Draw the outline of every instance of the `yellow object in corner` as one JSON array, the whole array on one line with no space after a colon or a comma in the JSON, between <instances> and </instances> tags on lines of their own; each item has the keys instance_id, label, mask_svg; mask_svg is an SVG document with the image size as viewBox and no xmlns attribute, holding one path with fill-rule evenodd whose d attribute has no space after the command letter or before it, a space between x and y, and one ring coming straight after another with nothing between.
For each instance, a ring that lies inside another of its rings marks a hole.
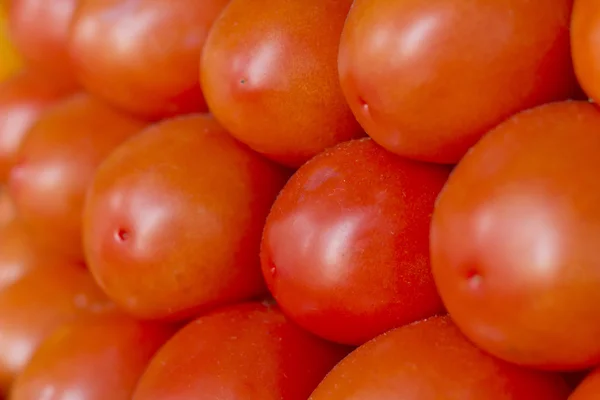
<instances>
[{"instance_id":1,"label":"yellow object in corner","mask_svg":"<svg viewBox=\"0 0 600 400\"><path fill-rule=\"evenodd\" d=\"M22 61L18 53L15 48L9 40L7 14L2 0L0 0L0 82L4 81L18 71L22 66Z\"/></svg>"}]
</instances>

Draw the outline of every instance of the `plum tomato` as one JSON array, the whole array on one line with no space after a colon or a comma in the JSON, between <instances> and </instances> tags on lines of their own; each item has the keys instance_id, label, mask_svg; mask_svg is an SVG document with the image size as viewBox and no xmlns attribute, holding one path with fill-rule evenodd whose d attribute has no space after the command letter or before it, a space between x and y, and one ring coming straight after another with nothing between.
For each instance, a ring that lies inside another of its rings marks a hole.
<instances>
[{"instance_id":1,"label":"plum tomato","mask_svg":"<svg viewBox=\"0 0 600 400\"><path fill-rule=\"evenodd\" d=\"M595 400L599 398L600 394L600 368L597 368L587 375L576 388L569 398L569 400Z\"/></svg>"},{"instance_id":2,"label":"plum tomato","mask_svg":"<svg viewBox=\"0 0 600 400\"><path fill-rule=\"evenodd\" d=\"M105 157L119 144L142 129L146 124L129 116L116 111L86 94L77 94L60 102L40 116L37 122L28 132L19 150L16 164L11 170L9 180L9 191L19 215L27 225L35 240L47 248L76 260L83 260L81 233L82 213L86 191L93 178L96 168Z\"/></svg>"},{"instance_id":3,"label":"plum tomato","mask_svg":"<svg viewBox=\"0 0 600 400\"><path fill-rule=\"evenodd\" d=\"M459 163L439 197L432 221L431 250L433 275L444 303L458 326L475 344L498 357L518 364L544 369L569 370L596 366L600 361L600 273L600 260L596 231L600 225L600 189L597 172L600 168L600 111L588 102L565 101L542 106L518 114L488 133Z\"/></svg>"},{"instance_id":4,"label":"plum tomato","mask_svg":"<svg viewBox=\"0 0 600 400\"><path fill-rule=\"evenodd\" d=\"M14 283L0 291L0 392L7 389L16 375L22 370L41 341L55 329L67 322L90 315L114 312L115 308L97 286L88 272L78 265L55 263L45 267L32 270Z\"/></svg>"},{"instance_id":5,"label":"plum tomato","mask_svg":"<svg viewBox=\"0 0 600 400\"><path fill-rule=\"evenodd\" d=\"M497 400L566 400L569 392L568 386L560 375L547 372L540 372L517 366L497 359L479 350L465 338L448 316L435 317L390 331L363 345L351 353L335 367L313 393L309 400L397 400L455 400L474 399Z\"/></svg>"},{"instance_id":6,"label":"plum tomato","mask_svg":"<svg viewBox=\"0 0 600 400\"><path fill-rule=\"evenodd\" d=\"M101 286L116 303L135 316L146 319L184 319L219 305L241 301L262 294L266 291L260 268L259 253L261 234L267 214L277 194L289 176L289 172L270 162L233 139L210 115L190 115L167 120L150 127L115 151L101 166L90 190L84 213L84 245L90 269Z\"/></svg>"},{"instance_id":7,"label":"plum tomato","mask_svg":"<svg viewBox=\"0 0 600 400\"><path fill-rule=\"evenodd\" d=\"M203 51L201 65L201 81L209 107L215 116L231 134L255 150L276 161L288 166L297 167L326 148L338 143L365 135L345 101L340 87L336 63L341 31L352 0L232 0L215 23Z\"/></svg>"},{"instance_id":8,"label":"plum tomato","mask_svg":"<svg viewBox=\"0 0 600 400\"><path fill-rule=\"evenodd\" d=\"M488 130L517 112L543 103L570 98L577 90L570 53L569 26L573 0L546 0L542 8L538 2L526 0L491 1L487 0L403 0L356 0L349 14L342 36L338 61L341 85L350 106L366 132L383 147L397 154L431 162L454 163Z\"/></svg>"},{"instance_id":9,"label":"plum tomato","mask_svg":"<svg viewBox=\"0 0 600 400\"><path fill-rule=\"evenodd\" d=\"M429 227L436 197L447 180L450 169L445 166L423 163L402 158L388 152L370 139L359 139L340 144L320 154L301 167L291 178L275 202L267 219L261 249L262 268L269 288L284 312L298 324L313 333L335 342L358 345L390 329L431 316L444 310L431 275L429 261Z\"/></svg>"},{"instance_id":10,"label":"plum tomato","mask_svg":"<svg viewBox=\"0 0 600 400\"><path fill-rule=\"evenodd\" d=\"M10 38L26 62L36 69L47 74L60 77L63 79L72 77L71 61L67 49L68 40L70 27L75 10L82 0L9 0L9 22Z\"/></svg>"},{"instance_id":11,"label":"plum tomato","mask_svg":"<svg viewBox=\"0 0 600 400\"><path fill-rule=\"evenodd\" d=\"M273 305L258 303L249 303L223 309L190 322L159 350L144 372L132 400L181 399L211 400L220 399L305 400L332 367L348 353L348 349L322 340L309 334L292 323Z\"/></svg>"},{"instance_id":12,"label":"plum tomato","mask_svg":"<svg viewBox=\"0 0 600 400\"><path fill-rule=\"evenodd\" d=\"M587 94L596 101L600 101L600 2L593 0L577 0L574 5L571 28L571 33L572 55L576 74L582 87Z\"/></svg>"},{"instance_id":13,"label":"plum tomato","mask_svg":"<svg viewBox=\"0 0 600 400\"><path fill-rule=\"evenodd\" d=\"M74 91L72 84L58 78L50 79L30 70L26 70L1 83L0 84L0 126L0 183L7 181L10 168L14 165L18 150L29 129L46 109Z\"/></svg>"},{"instance_id":14,"label":"plum tomato","mask_svg":"<svg viewBox=\"0 0 600 400\"><path fill-rule=\"evenodd\" d=\"M77 74L84 86L92 93L131 113L153 119L206 110L206 105L199 84L199 57L210 27L229 0L85 0L78 10L74 22L69 46Z\"/></svg>"},{"instance_id":15,"label":"plum tomato","mask_svg":"<svg viewBox=\"0 0 600 400\"><path fill-rule=\"evenodd\" d=\"M57 329L41 343L28 364L17 378L10 393L12 400L68 399L87 400L130 400L139 379L151 358L158 349L174 332L171 327L141 322L119 315L107 315L80 319Z\"/></svg>"}]
</instances>

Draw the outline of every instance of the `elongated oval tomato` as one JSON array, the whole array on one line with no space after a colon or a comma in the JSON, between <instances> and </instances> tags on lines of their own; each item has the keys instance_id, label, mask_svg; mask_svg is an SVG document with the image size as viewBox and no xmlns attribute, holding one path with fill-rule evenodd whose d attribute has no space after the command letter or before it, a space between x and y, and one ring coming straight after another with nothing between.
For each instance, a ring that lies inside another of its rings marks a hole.
<instances>
[{"instance_id":1,"label":"elongated oval tomato","mask_svg":"<svg viewBox=\"0 0 600 400\"><path fill-rule=\"evenodd\" d=\"M101 166L91 188L85 210L84 241L89 268L99 283L114 301L133 315L143 318L186 318L216 306L252 298L265 292L259 261L260 239L266 216L276 196L288 177L288 172L264 159L232 138L209 116L193 115L165 121L147 129L114 152Z\"/></svg>"},{"instance_id":2,"label":"elongated oval tomato","mask_svg":"<svg viewBox=\"0 0 600 400\"><path fill-rule=\"evenodd\" d=\"M141 379L132 400L179 399L211 400L216 399L305 400L329 370L347 353L348 349L316 338L288 321L275 306L258 303L249 303L218 311L189 323L161 348L151 362Z\"/></svg>"},{"instance_id":3,"label":"elongated oval tomato","mask_svg":"<svg viewBox=\"0 0 600 400\"><path fill-rule=\"evenodd\" d=\"M536 1L522 0L491 1L487 0L356 0L348 17L341 40L339 56L339 71L342 87L352 110L367 133L382 146L397 154L433 162L454 163L488 130L516 112L546 102L565 99L575 94L577 86L570 57L569 26L573 0L547 0L542 8Z\"/></svg>"},{"instance_id":4,"label":"elongated oval tomato","mask_svg":"<svg viewBox=\"0 0 600 400\"><path fill-rule=\"evenodd\" d=\"M49 78L30 70L26 70L0 84L0 142L0 182L6 182L10 169L16 161L18 151L29 129L38 119L43 112L58 101L74 91L73 85L58 78Z\"/></svg>"},{"instance_id":5,"label":"elongated oval tomato","mask_svg":"<svg viewBox=\"0 0 600 400\"><path fill-rule=\"evenodd\" d=\"M569 392L568 386L560 375L534 371L504 362L484 353L470 343L448 317L436 317L387 332L355 350L335 367L312 394L309 400L398 400L455 400L474 399L497 400L530 400L534 399L557 400L566 400Z\"/></svg>"},{"instance_id":6,"label":"elongated oval tomato","mask_svg":"<svg viewBox=\"0 0 600 400\"><path fill-rule=\"evenodd\" d=\"M571 37L572 51L572 55L576 73L579 81L585 92L594 100L600 101L600 3L593 0L576 0L574 5L572 21Z\"/></svg>"},{"instance_id":7,"label":"elongated oval tomato","mask_svg":"<svg viewBox=\"0 0 600 400\"><path fill-rule=\"evenodd\" d=\"M428 317L442 311L443 307L432 279L429 262L429 228L435 200L447 179L450 168L405 159L391 154L368 138L341 144L317 156L299 169L284 188L274 204L267 220L262 243L262 267L269 288L284 311L296 322L309 331L332 341L358 345L390 329Z\"/></svg>"},{"instance_id":8,"label":"elongated oval tomato","mask_svg":"<svg viewBox=\"0 0 600 400\"><path fill-rule=\"evenodd\" d=\"M509 361L535 367L561 370L590 368L600 363L600 286L598 241L596 232L600 226L600 189L597 172L600 168L600 110L587 102L559 102L530 110L513 117L485 136L457 166L440 196L432 222L431 242L432 268L438 288L448 310L464 333L484 350Z\"/></svg>"},{"instance_id":9,"label":"elongated oval tomato","mask_svg":"<svg viewBox=\"0 0 600 400\"><path fill-rule=\"evenodd\" d=\"M40 116L37 122L29 131L19 150L17 165L12 168L9 180L9 190L21 219L25 222L37 242L54 251L79 261L83 259L81 238L82 212L87 189L92 180L98 164L118 145L143 128L145 123L116 111L86 94L79 94L65 99Z\"/></svg>"},{"instance_id":10,"label":"elongated oval tomato","mask_svg":"<svg viewBox=\"0 0 600 400\"><path fill-rule=\"evenodd\" d=\"M215 116L231 134L257 151L272 159L289 166L297 167L329 146L364 134L345 102L339 83L336 62L340 36L352 0L232 0L214 25L203 52L201 66L201 80L209 107Z\"/></svg>"},{"instance_id":11,"label":"elongated oval tomato","mask_svg":"<svg viewBox=\"0 0 600 400\"><path fill-rule=\"evenodd\" d=\"M40 400L48 393L52 393L52 399L74 399L71 394L76 392L78 400L130 400L139 379L156 350L170 337L173 331L172 327L140 322L120 315L108 315L80 319L57 329L42 342L28 364L17 378L10 393L12 400Z\"/></svg>"},{"instance_id":12,"label":"elongated oval tomato","mask_svg":"<svg viewBox=\"0 0 600 400\"><path fill-rule=\"evenodd\" d=\"M198 82L199 68L198 61L210 26L229 0L85 0L79 8L73 26L70 41L70 50L78 76L83 85L92 93L131 113L154 119L206 110L206 105Z\"/></svg>"},{"instance_id":13,"label":"elongated oval tomato","mask_svg":"<svg viewBox=\"0 0 600 400\"><path fill-rule=\"evenodd\" d=\"M10 37L25 60L33 67L41 72L59 77L63 79L72 76L71 61L67 51L67 43L69 36L69 30L75 10L82 0L9 0L9 15Z\"/></svg>"},{"instance_id":14,"label":"elongated oval tomato","mask_svg":"<svg viewBox=\"0 0 600 400\"><path fill-rule=\"evenodd\" d=\"M114 307L98 287L85 269L77 265L61 263L51 263L42 268L35 269L11 285L0 291L0 393L7 389L16 375L23 369L42 340L55 329L63 324L88 315L114 312Z\"/></svg>"}]
</instances>

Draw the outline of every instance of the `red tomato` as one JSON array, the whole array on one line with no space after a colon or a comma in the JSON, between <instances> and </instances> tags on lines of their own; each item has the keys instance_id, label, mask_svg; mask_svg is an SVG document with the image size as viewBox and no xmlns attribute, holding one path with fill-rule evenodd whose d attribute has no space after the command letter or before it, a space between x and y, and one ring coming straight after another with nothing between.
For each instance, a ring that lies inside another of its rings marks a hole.
<instances>
[{"instance_id":1,"label":"red tomato","mask_svg":"<svg viewBox=\"0 0 600 400\"><path fill-rule=\"evenodd\" d=\"M130 400L136 385L151 358L158 349L172 335L172 328L139 322L123 316L105 316L91 319L83 319L59 328L43 341L24 370L17 378L11 391L11 400L69 399L90 400Z\"/></svg>"},{"instance_id":2,"label":"red tomato","mask_svg":"<svg viewBox=\"0 0 600 400\"><path fill-rule=\"evenodd\" d=\"M288 321L277 308L264 304L250 303L219 311L193 321L177 333L154 357L140 381L132 400L180 399L213 400L220 399L305 400L329 370L347 353L347 349L321 340L307 333Z\"/></svg>"},{"instance_id":3,"label":"red tomato","mask_svg":"<svg viewBox=\"0 0 600 400\"><path fill-rule=\"evenodd\" d=\"M9 182L9 189L19 215L28 226L36 241L43 242L45 247L78 260L83 258L81 239L82 210L86 191L100 162L119 144L143 128L144 123L115 111L87 95L81 94L66 99L42 115L27 135L19 151L19 162L11 171Z\"/></svg>"},{"instance_id":4,"label":"red tomato","mask_svg":"<svg viewBox=\"0 0 600 400\"><path fill-rule=\"evenodd\" d=\"M269 288L285 313L307 330L332 341L350 344L360 344L388 330L442 312L443 308L432 278L429 263L429 226L435 200L448 176L449 168L404 159L389 153L368 138L341 144L319 155L300 168L281 192L268 217L262 241L262 266Z\"/></svg>"},{"instance_id":5,"label":"red tomato","mask_svg":"<svg viewBox=\"0 0 600 400\"><path fill-rule=\"evenodd\" d=\"M16 218L16 211L14 207L14 204L7 191L3 186L0 186L0 230L7 226L11 222Z\"/></svg>"},{"instance_id":6,"label":"red tomato","mask_svg":"<svg viewBox=\"0 0 600 400\"><path fill-rule=\"evenodd\" d=\"M10 79L0 84L0 126L0 182L7 181L10 168L14 165L19 148L28 130L46 109L65 96L73 91L72 85L59 79L50 79L32 71L23 71Z\"/></svg>"},{"instance_id":7,"label":"red tomato","mask_svg":"<svg viewBox=\"0 0 600 400\"><path fill-rule=\"evenodd\" d=\"M600 3L595 0L577 0L574 7L572 21L571 37L572 51L572 55L576 73L582 87L587 94L596 101L600 100Z\"/></svg>"},{"instance_id":8,"label":"red tomato","mask_svg":"<svg viewBox=\"0 0 600 400\"><path fill-rule=\"evenodd\" d=\"M0 392L7 389L14 377L22 370L41 341L56 328L77 318L97 313L114 312L114 308L95 284L87 271L79 266L57 263L43 268L38 268L27 274L11 285L0 291Z\"/></svg>"},{"instance_id":9,"label":"red tomato","mask_svg":"<svg viewBox=\"0 0 600 400\"><path fill-rule=\"evenodd\" d=\"M598 181L600 138L600 112L588 102L561 102L536 108L511 118L483 138L456 168L439 198L432 222L431 247L433 274L444 302L459 327L481 348L505 360L538 368L563 370L580 369L600 363L600 276L600 254L597 247L596 226L600 225L600 187Z\"/></svg>"},{"instance_id":10,"label":"red tomato","mask_svg":"<svg viewBox=\"0 0 600 400\"><path fill-rule=\"evenodd\" d=\"M486 131L516 112L543 103L567 98L575 93L577 88L570 57L569 28L572 0L548 0L542 3L526 0L491 1L487 0L403 0L356 0L348 17L340 44L339 70L342 87L350 106L367 133L380 144L394 153L422 160L445 163L455 163Z\"/></svg>"},{"instance_id":11,"label":"red tomato","mask_svg":"<svg viewBox=\"0 0 600 400\"><path fill-rule=\"evenodd\" d=\"M206 106L198 81L199 68L198 60L210 27L229 0L86 0L79 9L72 30L70 49L79 79L89 91L132 113L151 118L157 118L205 110Z\"/></svg>"},{"instance_id":12,"label":"red tomato","mask_svg":"<svg viewBox=\"0 0 600 400\"><path fill-rule=\"evenodd\" d=\"M230 137L211 117L193 115L165 121L148 129L113 153L100 168L90 192L85 212L84 242L90 269L100 284L113 300L130 313L140 318L161 319L183 319L219 305L241 301L262 294L265 290L258 257L261 235L265 219L275 197L287 179L288 173L253 152Z\"/></svg>"},{"instance_id":13,"label":"red tomato","mask_svg":"<svg viewBox=\"0 0 600 400\"><path fill-rule=\"evenodd\" d=\"M209 107L219 121L238 139L264 155L288 166L297 167L326 148L340 142L364 135L347 105L340 88L336 62L341 31L352 0L232 0L214 26L206 43L201 62L201 80Z\"/></svg>"},{"instance_id":14,"label":"red tomato","mask_svg":"<svg viewBox=\"0 0 600 400\"><path fill-rule=\"evenodd\" d=\"M466 339L448 317L435 317L428 320L393 330L358 348L336 366L312 394L309 400L398 400L463 400L467 399L504 400L567 400L569 388L560 375L530 370L498 360L482 352Z\"/></svg>"},{"instance_id":15,"label":"red tomato","mask_svg":"<svg viewBox=\"0 0 600 400\"><path fill-rule=\"evenodd\" d=\"M569 398L569 400L597 400L600 396L600 368L597 368L585 377Z\"/></svg>"},{"instance_id":16,"label":"red tomato","mask_svg":"<svg viewBox=\"0 0 600 400\"><path fill-rule=\"evenodd\" d=\"M38 70L55 74L61 77L68 77L72 76L71 62L67 50L67 43L69 35L69 30L73 15L81 0L9 0L9 21L10 37L25 60Z\"/></svg>"}]
</instances>

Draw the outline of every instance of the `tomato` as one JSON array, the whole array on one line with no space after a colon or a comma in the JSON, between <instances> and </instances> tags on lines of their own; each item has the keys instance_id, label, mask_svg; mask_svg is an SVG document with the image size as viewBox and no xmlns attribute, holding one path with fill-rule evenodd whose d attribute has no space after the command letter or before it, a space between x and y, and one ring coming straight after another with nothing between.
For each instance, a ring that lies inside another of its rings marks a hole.
<instances>
[{"instance_id":1,"label":"tomato","mask_svg":"<svg viewBox=\"0 0 600 400\"><path fill-rule=\"evenodd\" d=\"M251 303L228 308L200 318L188 324L160 349L144 373L134 394L133 400L167 399L190 399L203 400L222 399L305 400L329 370L347 353L348 349L321 340L307 333L288 321L274 305Z\"/></svg>"},{"instance_id":2,"label":"tomato","mask_svg":"<svg viewBox=\"0 0 600 400\"><path fill-rule=\"evenodd\" d=\"M309 400L369 400L373 399L384 400L455 400L474 399L497 400L529 400L533 399L566 400L570 390L560 375L532 370L510 364L492 357L472 345L460 332L448 316L433 318L387 332L355 350L334 368L311 395Z\"/></svg>"},{"instance_id":3,"label":"tomato","mask_svg":"<svg viewBox=\"0 0 600 400\"><path fill-rule=\"evenodd\" d=\"M336 61L341 31L352 0L264 0L260 1L232 0L215 23L204 48L201 64L201 81L209 107L219 121L238 139L264 155L288 166L297 167L326 148L340 142L364 135L346 103L339 84Z\"/></svg>"},{"instance_id":4,"label":"tomato","mask_svg":"<svg viewBox=\"0 0 600 400\"><path fill-rule=\"evenodd\" d=\"M205 110L206 106L198 80L199 69L198 60L210 26L229 0L86 0L79 9L74 23L69 47L76 67L76 73L85 87L91 92L130 112L149 118L158 118Z\"/></svg>"},{"instance_id":5,"label":"tomato","mask_svg":"<svg viewBox=\"0 0 600 400\"><path fill-rule=\"evenodd\" d=\"M97 286L87 271L79 266L55 263L46 267L33 270L11 285L0 291L0 392L7 389L14 377L22 370L41 341L57 327L72 320L97 313L114 312L114 308Z\"/></svg>"},{"instance_id":6,"label":"tomato","mask_svg":"<svg viewBox=\"0 0 600 400\"><path fill-rule=\"evenodd\" d=\"M16 213L13 202L8 193L5 187L0 186L0 231L16 218Z\"/></svg>"},{"instance_id":7,"label":"tomato","mask_svg":"<svg viewBox=\"0 0 600 400\"><path fill-rule=\"evenodd\" d=\"M26 62L36 69L47 74L58 76L63 79L72 77L71 63L67 50L67 46L70 25L76 8L82 0L9 0L9 21L10 37Z\"/></svg>"},{"instance_id":8,"label":"tomato","mask_svg":"<svg viewBox=\"0 0 600 400\"><path fill-rule=\"evenodd\" d=\"M350 13L342 36L338 61L341 84L350 106L367 133L380 144L394 153L422 160L454 164L489 129L518 111L554 100L562 100L574 95L577 88L570 56L569 33L570 14L573 0L547 0L541 8L540 3L524 0L489 1L485 0L406 0L402 1L380 0L356 0Z\"/></svg>"},{"instance_id":9,"label":"tomato","mask_svg":"<svg viewBox=\"0 0 600 400\"><path fill-rule=\"evenodd\" d=\"M600 394L600 368L596 368L596 369L586 376L569 398L569 400L594 400L598 398Z\"/></svg>"},{"instance_id":10,"label":"tomato","mask_svg":"<svg viewBox=\"0 0 600 400\"><path fill-rule=\"evenodd\" d=\"M60 79L50 79L30 70L20 73L0 84L0 126L0 182L7 182L9 171L16 161L17 153L27 132L45 110L67 95L72 93L74 89L70 83Z\"/></svg>"},{"instance_id":11,"label":"tomato","mask_svg":"<svg viewBox=\"0 0 600 400\"><path fill-rule=\"evenodd\" d=\"M17 378L11 391L11 400L38 400L42 398L63 399L100 400L130 400L136 385L146 366L156 351L173 334L170 327L139 322L126 317L113 315L79 320L59 328L43 341L24 370Z\"/></svg>"},{"instance_id":12,"label":"tomato","mask_svg":"<svg viewBox=\"0 0 600 400\"><path fill-rule=\"evenodd\" d=\"M0 61L1 59L0 68L0 83L14 75L22 66L22 60L9 37L8 32L8 28L7 17L5 8L5 4L0 3Z\"/></svg>"},{"instance_id":13,"label":"tomato","mask_svg":"<svg viewBox=\"0 0 600 400\"><path fill-rule=\"evenodd\" d=\"M600 111L587 102L559 102L530 110L508 120L483 138L455 169L440 197L432 220L431 247L433 274L447 309L467 336L483 349L505 360L533 367L558 370L581 369L600 363L600 276L597 272L600 261L594 227L600 223L600 188L597 184L597 171L600 167L598 152L600 148Z\"/></svg>"},{"instance_id":14,"label":"tomato","mask_svg":"<svg viewBox=\"0 0 600 400\"><path fill-rule=\"evenodd\" d=\"M597 1L591 0L576 0L573 11L571 35L572 55L576 73L582 87L589 96L595 100L600 100L600 51L598 51L600 43L600 5Z\"/></svg>"},{"instance_id":15,"label":"tomato","mask_svg":"<svg viewBox=\"0 0 600 400\"><path fill-rule=\"evenodd\" d=\"M9 180L9 190L20 216L30 229L36 240L48 248L77 260L83 259L81 238L82 212L86 191L93 178L97 166L116 146L143 128L144 123L114 110L88 95L78 94L63 101L42 115L28 133L20 148L17 165L12 168Z\"/></svg>"},{"instance_id":16,"label":"tomato","mask_svg":"<svg viewBox=\"0 0 600 400\"><path fill-rule=\"evenodd\" d=\"M319 155L300 168L284 188L274 204L267 220L262 241L262 268L270 290L286 314L305 329L332 341L348 344L360 344L388 330L442 312L443 308L432 278L429 263L429 225L436 197L446 181L449 171L447 167L403 159L388 152L368 138L343 143Z\"/></svg>"},{"instance_id":17,"label":"tomato","mask_svg":"<svg viewBox=\"0 0 600 400\"><path fill-rule=\"evenodd\" d=\"M141 318L158 319L183 319L219 305L241 301L261 294L265 291L258 254L264 221L275 197L287 179L288 172L269 162L234 140L210 116L193 115L168 120L151 127L125 144L109 157L100 168L91 188L85 211L84 239L87 259L90 269L99 283L112 299L131 314Z\"/></svg>"}]
</instances>

